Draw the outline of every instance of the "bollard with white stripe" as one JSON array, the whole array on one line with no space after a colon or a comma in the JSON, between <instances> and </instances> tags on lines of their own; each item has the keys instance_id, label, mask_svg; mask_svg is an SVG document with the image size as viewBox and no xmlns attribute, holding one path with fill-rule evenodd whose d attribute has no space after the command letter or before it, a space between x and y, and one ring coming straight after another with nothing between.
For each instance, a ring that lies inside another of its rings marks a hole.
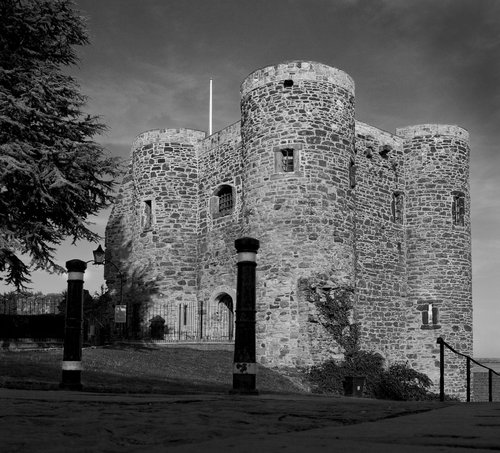
<instances>
[{"instance_id":1,"label":"bollard with white stripe","mask_svg":"<svg viewBox=\"0 0 500 453\"><path fill-rule=\"evenodd\" d=\"M87 266L85 262L76 259L65 262L68 273L68 284L66 304L65 326L64 347L62 367L62 379L59 388L71 390L82 390L81 378L82 362L82 329L83 307L83 289L84 273Z\"/></svg>"},{"instance_id":2,"label":"bollard with white stripe","mask_svg":"<svg viewBox=\"0 0 500 453\"><path fill-rule=\"evenodd\" d=\"M231 393L246 394L257 394L256 383L255 311L256 307L256 255L259 248L259 240L247 237L236 239L235 244L238 255L238 260L236 314L236 324L234 358L233 377L233 388Z\"/></svg>"}]
</instances>

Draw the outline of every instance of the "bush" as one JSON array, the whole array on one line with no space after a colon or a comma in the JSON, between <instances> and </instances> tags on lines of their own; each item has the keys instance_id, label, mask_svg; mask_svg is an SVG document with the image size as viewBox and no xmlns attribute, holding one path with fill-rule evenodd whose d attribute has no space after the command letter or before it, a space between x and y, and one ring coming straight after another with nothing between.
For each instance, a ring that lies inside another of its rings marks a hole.
<instances>
[{"instance_id":1,"label":"bush","mask_svg":"<svg viewBox=\"0 0 500 453\"><path fill-rule=\"evenodd\" d=\"M365 394L370 397L374 397L376 388L378 387L379 378L383 371L383 367L384 359L380 354L366 351L358 351L339 363L334 360L329 360L317 366L311 368L308 374L308 377L311 387L313 393L324 393L343 394L343 381L346 376L362 376L366 377Z\"/></svg>"},{"instance_id":2,"label":"bush","mask_svg":"<svg viewBox=\"0 0 500 453\"><path fill-rule=\"evenodd\" d=\"M376 398L409 401L416 401L433 399L433 394L429 392L429 388L432 384L431 379L425 374L417 371L411 368L406 364L399 363L391 366L381 374L379 384L376 391Z\"/></svg>"},{"instance_id":3,"label":"bush","mask_svg":"<svg viewBox=\"0 0 500 453\"><path fill-rule=\"evenodd\" d=\"M429 391L432 382L428 376L409 367L407 363L400 363L392 365L385 371L383 367L384 359L379 353L359 351L341 361L329 360L317 366L311 368L308 374L308 379L313 393L343 394L343 381L346 376L366 376L364 395L372 398L411 401L436 399L436 395Z\"/></svg>"}]
</instances>

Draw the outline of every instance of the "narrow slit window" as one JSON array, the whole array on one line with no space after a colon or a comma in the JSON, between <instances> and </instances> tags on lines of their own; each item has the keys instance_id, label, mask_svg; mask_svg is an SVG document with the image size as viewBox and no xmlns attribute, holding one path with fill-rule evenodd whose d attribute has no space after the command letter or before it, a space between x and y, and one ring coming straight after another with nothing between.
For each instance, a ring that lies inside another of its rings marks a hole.
<instances>
[{"instance_id":1,"label":"narrow slit window","mask_svg":"<svg viewBox=\"0 0 500 453\"><path fill-rule=\"evenodd\" d=\"M286 148L281 150L281 171L286 172L294 172L294 150L291 148Z\"/></svg>"},{"instance_id":2,"label":"narrow slit window","mask_svg":"<svg viewBox=\"0 0 500 453\"><path fill-rule=\"evenodd\" d=\"M393 195L391 209L392 207L392 218L394 223L399 224L403 224L404 206L404 197L403 193L399 192L394 192Z\"/></svg>"},{"instance_id":3,"label":"narrow slit window","mask_svg":"<svg viewBox=\"0 0 500 453\"><path fill-rule=\"evenodd\" d=\"M460 226L464 226L465 214L465 194L462 192L453 192L452 212L453 224Z\"/></svg>"},{"instance_id":4,"label":"narrow slit window","mask_svg":"<svg viewBox=\"0 0 500 453\"><path fill-rule=\"evenodd\" d=\"M350 161L349 168L349 178L350 186L351 188L355 188L356 184L356 166L354 160L351 159Z\"/></svg>"},{"instance_id":5,"label":"narrow slit window","mask_svg":"<svg viewBox=\"0 0 500 453\"><path fill-rule=\"evenodd\" d=\"M153 218L152 209L152 200L144 200L143 207L143 231L147 231L152 229L152 216Z\"/></svg>"}]
</instances>

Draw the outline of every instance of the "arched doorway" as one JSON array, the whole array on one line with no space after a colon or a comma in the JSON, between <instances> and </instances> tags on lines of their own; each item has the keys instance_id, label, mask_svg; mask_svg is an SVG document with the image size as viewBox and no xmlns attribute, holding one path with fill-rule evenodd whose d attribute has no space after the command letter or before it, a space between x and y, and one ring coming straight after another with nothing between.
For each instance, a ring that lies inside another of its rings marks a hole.
<instances>
[{"instance_id":1,"label":"arched doorway","mask_svg":"<svg viewBox=\"0 0 500 453\"><path fill-rule=\"evenodd\" d=\"M228 294L224 294L220 296L218 303L221 306L219 310L225 313L224 318L227 316L227 334L228 340L233 340L234 336L234 315L233 300Z\"/></svg>"},{"instance_id":2,"label":"arched doorway","mask_svg":"<svg viewBox=\"0 0 500 453\"><path fill-rule=\"evenodd\" d=\"M216 297L211 300L208 305L206 315L206 322L204 332L204 336L206 339L218 341L230 341L234 340L234 307L233 298L227 293L219 293Z\"/></svg>"}]
</instances>

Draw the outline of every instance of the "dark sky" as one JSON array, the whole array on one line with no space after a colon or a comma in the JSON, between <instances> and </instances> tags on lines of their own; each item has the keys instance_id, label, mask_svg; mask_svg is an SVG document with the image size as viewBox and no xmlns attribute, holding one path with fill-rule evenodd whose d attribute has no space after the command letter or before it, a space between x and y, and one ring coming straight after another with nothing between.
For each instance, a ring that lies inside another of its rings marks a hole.
<instances>
[{"instance_id":1,"label":"dark sky","mask_svg":"<svg viewBox=\"0 0 500 453\"><path fill-rule=\"evenodd\" d=\"M356 119L391 132L397 127L425 123L459 124L471 133L471 191L472 195L475 353L480 356L500 356L500 344L487 344L496 338L500 321L500 195L500 154L497 147L500 142L500 0L118 0L76 0L76 6L88 19L91 45L80 50L81 62L72 72L80 82L82 90L89 97L88 112L101 115L110 129L100 140L114 154L127 157L134 136L147 129L181 127L208 130L209 78L214 80L214 131L239 120L239 87L243 79L255 69L293 59L314 60L345 70L356 82ZM102 281L102 268L87 272L90 286ZM101 232L106 220L102 215L95 228ZM61 251L61 262L72 252L66 251ZM57 290L64 288L64 281L59 278Z\"/></svg>"}]
</instances>

